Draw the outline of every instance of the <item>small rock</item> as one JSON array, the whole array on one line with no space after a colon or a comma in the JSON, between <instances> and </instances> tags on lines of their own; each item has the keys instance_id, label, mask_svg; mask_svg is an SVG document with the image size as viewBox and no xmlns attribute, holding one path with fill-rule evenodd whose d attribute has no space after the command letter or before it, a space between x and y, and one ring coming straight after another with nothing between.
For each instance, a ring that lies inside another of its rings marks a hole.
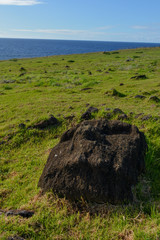
<instances>
[{"instance_id":1,"label":"small rock","mask_svg":"<svg viewBox=\"0 0 160 240\"><path fill-rule=\"evenodd\" d=\"M58 121L52 114L49 119L42 121L34 125L33 128L42 129L42 130L49 127L54 126L58 124Z\"/></svg>"},{"instance_id":2,"label":"small rock","mask_svg":"<svg viewBox=\"0 0 160 240\"><path fill-rule=\"evenodd\" d=\"M142 99L147 98L145 96L141 95L137 95L133 98L137 98Z\"/></svg>"},{"instance_id":3,"label":"small rock","mask_svg":"<svg viewBox=\"0 0 160 240\"><path fill-rule=\"evenodd\" d=\"M8 237L7 240L26 240L24 238L17 236L10 236L12 237Z\"/></svg>"},{"instance_id":4,"label":"small rock","mask_svg":"<svg viewBox=\"0 0 160 240\"><path fill-rule=\"evenodd\" d=\"M75 119L75 115L72 114L72 115L65 117L63 117L67 120L72 121L73 119L74 117Z\"/></svg>"},{"instance_id":5,"label":"small rock","mask_svg":"<svg viewBox=\"0 0 160 240\"><path fill-rule=\"evenodd\" d=\"M123 86L125 84L121 83L120 82L119 86Z\"/></svg>"},{"instance_id":6,"label":"small rock","mask_svg":"<svg viewBox=\"0 0 160 240\"><path fill-rule=\"evenodd\" d=\"M134 61L134 59L133 58L130 58L126 59L126 62Z\"/></svg>"},{"instance_id":7,"label":"small rock","mask_svg":"<svg viewBox=\"0 0 160 240\"><path fill-rule=\"evenodd\" d=\"M128 114L132 116L132 115L135 113L131 112Z\"/></svg>"},{"instance_id":8,"label":"small rock","mask_svg":"<svg viewBox=\"0 0 160 240\"><path fill-rule=\"evenodd\" d=\"M98 112L98 108L93 107L89 107L86 111L86 112L82 114L81 119L85 120L89 120L91 118L91 114L97 112Z\"/></svg>"},{"instance_id":9,"label":"small rock","mask_svg":"<svg viewBox=\"0 0 160 240\"><path fill-rule=\"evenodd\" d=\"M94 89L93 88L87 87L80 90L83 91Z\"/></svg>"},{"instance_id":10,"label":"small rock","mask_svg":"<svg viewBox=\"0 0 160 240\"><path fill-rule=\"evenodd\" d=\"M118 120L127 120L128 118L126 114L122 114L118 116Z\"/></svg>"},{"instance_id":11,"label":"small rock","mask_svg":"<svg viewBox=\"0 0 160 240\"><path fill-rule=\"evenodd\" d=\"M23 123L20 123L18 126L19 128L23 129L27 126Z\"/></svg>"},{"instance_id":12,"label":"small rock","mask_svg":"<svg viewBox=\"0 0 160 240\"><path fill-rule=\"evenodd\" d=\"M150 115L146 115L141 118L142 121L146 121L150 119L151 118L153 117Z\"/></svg>"},{"instance_id":13,"label":"small rock","mask_svg":"<svg viewBox=\"0 0 160 240\"><path fill-rule=\"evenodd\" d=\"M26 71L26 70L23 66L22 68L21 66L20 71Z\"/></svg>"},{"instance_id":14,"label":"small rock","mask_svg":"<svg viewBox=\"0 0 160 240\"><path fill-rule=\"evenodd\" d=\"M136 75L130 78L133 79L137 79L135 80L142 79L147 79L147 77L144 73L143 75Z\"/></svg>"},{"instance_id":15,"label":"small rock","mask_svg":"<svg viewBox=\"0 0 160 240\"><path fill-rule=\"evenodd\" d=\"M114 114L124 114L124 113L121 109L117 108L116 107L113 111Z\"/></svg>"},{"instance_id":16,"label":"small rock","mask_svg":"<svg viewBox=\"0 0 160 240\"><path fill-rule=\"evenodd\" d=\"M89 102L88 104L87 102L86 107L90 106Z\"/></svg>"},{"instance_id":17,"label":"small rock","mask_svg":"<svg viewBox=\"0 0 160 240\"><path fill-rule=\"evenodd\" d=\"M154 117L153 120L156 121L160 120L160 117L156 116L158 117Z\"/></svg>"},{"instance_id":18,"label":"small rock","mask_svg":"<svg viewBox=\"0 0 160 240\"><path fill-rule=\"evenodd\" d=\"M159 101L160 103L160 99L156 96L152 96L148 99L150 100L158 103Z\"/></svg>"},{"instance_id":19,"label":"small rock","mask_svg":"<svg viewBox=\"0 0 160 240\"><path fill-rule=\"evenodd\" d=\"M20 74L19 77L21 77L25 75L25 72L24 72Z\"/></svg>"},{"instance_id":20,"label":"small rock","mask_svg":"<svg viewBox=\"0 0 160 240\"><path fill-rule=\"evenodd\" d=\"M24 218L29 218L33 216L34 214L34 212L33 211L23 210L11 210L6 212L6 216L17 216L18 215Z\"/></svg>"},{"instance_id":21,"label":"small rock","mask_svg":"<svg viewBox=\"0 0 160 240\"><path fill-rule=\"evenodd\" d=\"M15 83L16 80L4 80L3 83Z\"/></svg>"}]
</instances>

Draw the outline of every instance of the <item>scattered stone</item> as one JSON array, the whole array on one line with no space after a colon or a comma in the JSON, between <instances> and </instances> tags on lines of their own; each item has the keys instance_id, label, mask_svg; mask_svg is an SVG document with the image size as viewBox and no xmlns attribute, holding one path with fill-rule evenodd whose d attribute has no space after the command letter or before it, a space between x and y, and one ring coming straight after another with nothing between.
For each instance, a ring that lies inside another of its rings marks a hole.
<instances>
[{"instance_id":1,"label":"scattered stone","mask_svg":"<svg viewBox=\"0 0 160 240\"><path fill-rule=\"evenodd\" d=\"M126 114L122 114L118 116L118 120L127 120L128 118Z\"/></svg>"},{"instance_id":2,"label":"scattered stone","mask_svg":"<svg viewBox=\"0 0 160 240\"><path fill-rule=\"evenodd\" d=\"M83 91L94 89L93 88L87 87L80 90Z\"/></svg>"},{"instance_id":3,"label":"scattered stone","mask_svg":"<svg viewBox=\"0 0 160 240\"><path fill-rule=\"evenodd\" d=\"M126 59L126 62L134 61L134 59L133 58L130 58Z\"/></svg>"},{"instance_id":4,"label":"scattered stone","mask_svg":"<svg viewBox=\"0 0 160 240\"><path fill-rule=\"evenodd\" d=\"M75 115L71 114L73 115L71 115L63 118L70 121L74 120L72 119L75 118Z\"/></svg>"},{"instance_id":5,"label":"scattered stone","mask_svg":"<svg viewBox=\"0 0 160 240\"><path fill-rule=\"evenodd\" d=\"M17 81L15 80L3 80L3 83L8 83L6 84L11 83L15 83Z\"/></svg>"},{"instance_id":6,"label":"scattered stone","mask_svg":"<svg viewBox=\"0 0 160 240\"><path fill-rule=\"evenodd\" d=\"M130 112L129 114L131 117L134 113L135 112Z\"/></svg>"},{"instance_id":7,"label":"scattered stone","mask_svg":"<svg viewBox=\"0 0 160 240\"><path fill-rule=\"evenodd\" d=\"M159 101L160 103L160 99L156 96L152 96L148 99L150 100L158 103Z\"/></svg>"},{"instance_id":8,"label":"scattered stone","mask_svg":"<svg viewBox=\"0 0 160 240\"><path fill-rule=\"evenodd\" d=\"M70 68L70 66L66 65L65 68Z\"/></svg>"},{"instance_id":9,"label":"scattered stone","mask_svg":"<svg viewBox=\"0 0 160 240\"><path fill-rule=\"evenodd\" d=\"M124 114L124 113L121 109L117 108L116 107L113 111L114 114Z\"/></svg>"},{"instance_id":10,"label":"scattered stone","mask_svg":"<svg viewBox=\"0 0 160 240\"><path fill-rule=\"evenodd\" d=\"M42 129L42 130L49 127L57 125L59 123L57 119L52 115L51 115L49 119L45 120L42 121L34 125L33 128Z\"/></svg>"},{"instance_id":11,"label":"scattered stone","mask_svg":"<svg viewBox=\"0 0 160 240\"><path fill-rule=\"evenodd\" d=\"M23 66L22 68L21 66L20 71L26 71L26 70Z\"/></svg>"},{"instance_id":12,"label":"scattered stone","mask_svg":"<svg viewBox=\"0 0 160 240\"><path fill-rule=\"evenodd\" d=\"M23 129L27 126L23 123L20 123L18 126L19 128Z\"/></svg>"},{"instance_id":13,"label":"scattered stone","mask_svg":"<svg viewBox=\"0 0 160 240\"><path fill-rule=\"evenodd\" d=\"M133 79L137 79L135 80L143 79L147 79L147 77L144 73L143 75L137 75L130 78Z\"/></svg>"},{"instance_id":14,"label":"scattered stone","mask_svg":"<svg viewBox=\"0 0 160 240\"><path fill-rule=\"evenodd\" d=\"M123 86L125 84L121 83L120 82L119 86Z\"/></svg>"},{"instance_id":15,"label":"scattered stone","mask_svg":"<svg viewBox=\"0 0 160 240\"><path fill-rule=\"evenodd\" d=\"M108 71L115 71L111 68L109 68Z\"/></svg>"},{"instance_id":16,"label":"scattered stone","mask_svg":"<svg viewBox=\"0 0 160 240\"><path fill-rule=\"evenodd\" d=\"M140 113L135 115L135 119L136 119L143 115L145 113Z\"/></svg>"},{"instance_id":17,"label":"scattered stone","mask_svg":"<svg viewBox=\"0 0 160 240\"><path fill-rule=\"evenodd\" d=\"M110 90L105 93L106 94L111 96L120 97L125 97L126 95L117 91L117 90L113 88L113 89Z\"/></svg>"},{"instance_id":18,"label":"scattered stone","mask_svg":"<svg viewBox=\"0 0 160 240\"><path fill-rule=\"evenodd\" d=\"M29 218L33 216L34 214L34 212L33 211L23 210L9 210L11 211L7 211L5 215L8 216L18 216L18 215L24 218Z\"/></svg>"},{"instance_id":19,"label":"scattered stone","mask_svg":"<svg viewBox=\"0 0 160 240\"><path fill-rule=\"evenodd\" d=\"M137 98L142 99L147 98L145 96L141 95L137 95L133 98Z\"/></svg>"},{"instance_id":20,"label":"scattered stone","mask_svg":"<svg viewBox=\"0 0 160 240\"><path fill-rule=\"evenodd\" d=\"M6 142L4 141L2 141L1 140L0 145L2 145Z\"/></svg>"},{"instance_id":21,"label":"scattered stone","mask_svg":"<svg viewBox=\"0 0 160 240\"><path fill-rule=\"evenodd\" d=\"M25 75L25 72L24 72L20 74L19 77L21 77Z\"/></svg>"},{"instance_id":22,"label":"scattered stone","mask_svg":"<svg viewBox=\"0 0 160 240\"><path fill-rule=\"evenodd\" d=\"M90 71L88 71L88 75L92 75L92 72Z\"/></svg>"},{"instance_id":23,"label":"scattered stone","mask_svg":"<svg viewBox=\"0 0 160 240\"><path fill-rule=\"evenodd\" d=\"M146 121L152 118L152 116L150 115L146 115L141 118L142 121Z\"/></svg>"},{"instance_id":24,"label":"scattered stone","mask_svg":"<svg viewBox=\"0 0 160 240\"><path fill-rule=\"evenodd\" d=\"M90 106L89 102L88 104L87 102L86 107Z\"/></svg>"},{"instance_id":25,"label":"scattered stone","mask_svg":"<svg viewBox=\"0 0 160 240\"><path fill-rule=\"evenodd\" d=\"M142 93L145 95L152 95L150 93L145 91L145 92Z\"/></svg>"},{"instance_id":26,"label":"scattered stone","mask_svg":"<svg viewBox=\"0 0 160 240\"><path fill-rule=\"evenodd\" d=\"M26 240L24 238L17 236L10 236L12 237L8 237L7 240Z\"/></svg>"},{"instance_id":27,"label":"scattered stone","mask_svg":"<svg viewBox=\"0 0 160 240\"><path fill-rule=\"evenodd\" d=\"M154 117L153 120L155 121L159 121L160 119L160 117L156 116L158 117Z\"/></svg>"},{"instance_id":28,"label":"scattered stone","mask_svg":"<svg viewBox=\"0 0 160 240\"><path fill-rule=\"evenodd\" d=\"M88 108L85 113L82 114L81 119L85 120L89 120L91 117L92 113L94 113L98 112L98 108L92 107L92 106Z\"/></svg>"},{"instance_id":29,"label":"scattered stone","mask_svg":"<svg viewBox=\"0 0 160 240\"><path fill-rule=\"evenodd\" d=\"M111 111L111 108L105 108L105 111Z\"/></svg>"},{"instance_id":30,"label":"scattered stone","mask_svg":"<svg viewBox=\"0 0 160 240\"><path fill-rule=\"evenodd\" d=\"M63 134L59 143L52 149L42 174L37 185L45 191L52 189L54 193L71 200L78 200L82 198L88 201L101 203L106 202L116 203L127 200L132 200L132 188L138 181L138 176L143 172L145 167L144 158L147 147L144 134L139 131L137 127L120 121L94 120L90 121L85 121L70 129Z\"/></svg>"}]
</instances>

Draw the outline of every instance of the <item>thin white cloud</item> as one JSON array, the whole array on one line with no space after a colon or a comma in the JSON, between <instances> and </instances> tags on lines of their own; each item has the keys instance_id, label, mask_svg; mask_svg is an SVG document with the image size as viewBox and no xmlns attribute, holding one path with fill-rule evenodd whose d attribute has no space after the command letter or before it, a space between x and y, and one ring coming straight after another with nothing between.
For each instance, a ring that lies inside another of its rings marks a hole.
<instances>
[{"instance_id":1,"label":"thin white cloud","mask_svg":"<svg viewBox=\"0 0 160 240\"><path fill-rule=\"evenodd\" d=\"M71 35L82 34L103 34L102 32L98 32L86 30L80 30L64 29L33 29L35 30L29 29L14 29L11 31L20 32L27 32L38 33L53 34Z\"/></svg>"},{"instance_id":2,"label":"thin white cloud","mask_svg":"<svg viewBox=\"0 0 160 240\"><path fill-rule=\"evenodd\" d=\"M42 3L43 2L41 2L37 0L0 0L0 5L12 5L21 6L25 6L34 5Z\"/></svg>"},{"instance_id":3,"label":"thin white cloud","mask_svg":"<svg viewBox=\"0 0 160 240\"><path fill-rule=\"evenodd\" d=\"M132 26L133 29L142 30L149 29L149 27L147 26L135 25L137 26Z\"/></svg>"}]
</instances>

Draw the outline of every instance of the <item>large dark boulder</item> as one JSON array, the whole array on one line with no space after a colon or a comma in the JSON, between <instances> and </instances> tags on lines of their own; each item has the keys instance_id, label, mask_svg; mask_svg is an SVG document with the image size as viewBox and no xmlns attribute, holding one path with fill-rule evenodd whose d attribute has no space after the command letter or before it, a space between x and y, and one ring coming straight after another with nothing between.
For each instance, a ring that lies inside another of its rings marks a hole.
<instances>
[{"instance_id":1,"label":"large dark boulder","mask_svg":"<svg viewBox=\"0 0 160 240\"><path fill-rule=\"evenodd\" d=\"M81 123L67 131L63 134L59 143L52 150L50 154L45 167L39 181L39 186L45 191L52 189L54 193L72 200L79 200L82 196L85 200L97 202L104 202L108 201L114 203L126 200L132 200L132 186L136 184L138 180L138 176L144 171L145 165L144 160L145 152L147 147L144 134L140 132L137 127L120 121L94 120L89 120Z\"/></svg>"}]
</instances>

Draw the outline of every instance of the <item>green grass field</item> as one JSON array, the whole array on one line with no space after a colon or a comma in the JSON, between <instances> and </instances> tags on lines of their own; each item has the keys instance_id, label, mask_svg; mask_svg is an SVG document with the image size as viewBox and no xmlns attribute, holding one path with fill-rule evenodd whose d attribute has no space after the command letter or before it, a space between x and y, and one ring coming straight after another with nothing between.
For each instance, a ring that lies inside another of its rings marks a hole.
<instances>
[{"instance_id":1,"label":"green grass field","mask_svg":"<svg viewBox=\"0 0 160 240\"><path fill-rule=\"evenodd\" d=\"M17 235L26 239L50 240L55 239L97 239L114 240L118 239L129 240L160 240L160 48L147 48L145 49L123 50L116 52L93 53L28 59L12 59L8 61L0 61L0 208L6 211L12 209L20 209L33 210L35 213L33 217L25 219L19 216L6 216L0 213L0 239L4 240L11 236ZM135 125L145 134L148 145L148 151L146 157L146 170L144 175L140 177L138 185L133 189L134 195L134 202L127 205L95 204L86 203L82 200L75 205L64 199L60 199L51 193L43 194L37 185L50 151L58 142L63 132L81 121L81 116L89 106L98 107L99 111L91 116L97 119L104 118L119 119L118 114L112 114L113 108L120 108L128 117L125 121ZM62 123L56 127L52 127L43 130L33 129L32 126L42 120L48 119L51 113ZM19 127L21 123L25 124L24 128ZM145 98L134 97L138 95ZM69 118L73 114L73 119Z\"/></svg>"}]
</instances>

